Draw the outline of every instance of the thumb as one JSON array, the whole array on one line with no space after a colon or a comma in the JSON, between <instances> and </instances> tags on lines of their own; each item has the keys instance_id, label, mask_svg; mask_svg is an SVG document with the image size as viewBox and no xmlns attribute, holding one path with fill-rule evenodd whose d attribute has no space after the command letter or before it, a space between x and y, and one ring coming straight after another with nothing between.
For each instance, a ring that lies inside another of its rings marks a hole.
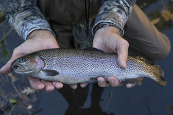
<instances>
[{"instance_id":1,"label":"thumb","mask_svg":"<svg viewBox=\"0 0 173 115\"><path fill-rule=\"evenodd\" d=\"M121 68L125 69L126 68L126 64L128 56L128 49L129 45L127 41L126 43L122 44L119 45L117 49L118 59L118 64Z\"/></svg>"},{"instance_id":2,"label":"thumb","mask_svg":"<svg viewBox=\"0 0 173 115\"><path fill-rule=\"evenodd\" d=\"M11 67L13 60L14 59L10 59L0 70L0 73L3 74L7 74L11 72L12 71Z\"/></svg>"},{"instance_id":3,"label":"thumb","mask_svg":"<svg viewBox=\"0 0 173 115\"><path fill-rule=\"evenodd\" d=\"M0 73L3 74L7 74L11 72L12 70L11 66L14 60L15 60L22 55L19 53L20 48L18 47L14 49L13 52L11 59L0 69Z\"/></svg>"}]
</instances>

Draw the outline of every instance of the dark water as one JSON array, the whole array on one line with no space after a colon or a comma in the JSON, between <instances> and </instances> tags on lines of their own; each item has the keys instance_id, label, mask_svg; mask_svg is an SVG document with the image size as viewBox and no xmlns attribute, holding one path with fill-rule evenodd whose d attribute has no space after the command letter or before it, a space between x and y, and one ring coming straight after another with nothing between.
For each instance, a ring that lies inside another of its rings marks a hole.
<instances>
[{"instance_id":1,"label":"dark water","mask_svg":"<svg viewBox=\"0 0 173 115\"><path fill-rule=\"evenodd\" d=\"M36 115L65 115L63 114L70 115L171 115L170 110L171 112L170 106L173 105L173 53L171 52L169 56L157 63L162 67L165 72L165 78L168 83L165 87L158 86L155 82L149 79L144 79L142 86L135 86L135 88L127 89L124 84L122 87L114 88L110 87L106 88L101 88L96 84L91 84L87 87L82 89L79 86L77 90L73 90L67 86L66 86L60 90L56 90L50 93L43 91L36 92L36 96L37 100L36 101L27 103L28 104L32 104L34 110ZM158 0L145 1L145 6L142 2L138 1L138 3L143 9L150 17L152 20L153 16L150 14L156 11L157 15L157 12L163 9L163 1L168 4L168 2L173 3L168 0L162 1ZM13 30L12 33L8 36L7 40L8 46L11 52L16 47L24 41L18 37L16 33ZM170 38L172 45L173 43L173 21L169 21L167 22L158 22L160 23L164 23L164 27L160 28L160 24L156 24L157 27ZM0 25L0 36L3 36L3 32L7 32L9 29L8 23L4 22L5 23ZM19 85L21 87L25 87L30 85L24 77L24 80L19 82L19 81L14 84ZM21 114L20 109L16 107L11 114L17 115ZM28 110L22 113L27 114L33 113ZM6 81L0 81L0 87ZM11 104L7 110L9 112L12 108ZM5 114L5 112L0 111L0 114ZM6 88L5 90L9 90L7 86ZM0 104L5 100L1 100ZM14 90L12 86L12 90Z\"/></svg>"}]
</instances>

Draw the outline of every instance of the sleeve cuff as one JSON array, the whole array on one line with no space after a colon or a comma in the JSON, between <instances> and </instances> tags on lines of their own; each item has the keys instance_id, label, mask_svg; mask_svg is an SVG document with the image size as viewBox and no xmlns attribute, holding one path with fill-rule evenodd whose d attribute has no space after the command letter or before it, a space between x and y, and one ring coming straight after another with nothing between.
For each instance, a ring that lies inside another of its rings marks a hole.
<instances>
[{"instance_id":1,"label":"sleeve cuff","mask_svg":"<svg viewBox=\"0 0 173 115\"><path fill-rule=\"evenodd\" d=\"M122 36L124 35L124 31L123 28L120 27L120 26L113 22L108 20L109 21L101 21L95 24L92 29L92 35L95 35L96 31L101 28L109 26L112 26L118 29L120 33L121 37Z\"/></svg>"},{"instance_id":2,"label":"sleeve cuff","mask_svg":"<svg viewBox=\"0 0 173 115\"><path fill-rule=\"evenodd\" d=\"M118 14L116 14L109 12L111 13L106 13L102 15L97 17L96 22L93 27L92 30L92 34L94 35L97 29L97 26L102 23L107 23L108 26L112 26L117 28L118 30L119 28L120 35L123 36L124 35L124 31L123 28L125 24L124 19L123 17L122 19L122 16Z\"/></svg>"},{"instance_id":3,"label":"sleeve cuff","mask_svg":"<svg viewBox=\"0 0 173 115\"><path fill-rule=\"evenodd\" d=\"M29 21L29 23L25 22L21 28L21 34L20 34L23 39L26 40L27 40L28 35L35 30L46 30L50 31L56 38L56 36L52 30L51 29L49 25L46 20L38 19L37 20Z\"/></svg>"},{"instance_id":4,"label":"sleeve cuff","mask_svg":"<svg viewBox=\"0 0 173 115\"><path fill-rule=\"evenodd\" d=\"M99 12L96 18L95 23L95 24L92 29L92 31L93 35L95 31L95 27L97 30L97 26L99 27L103 23L107 26L113 26L120 30L119 31L122 37L124 34L124 29L123 31L124 26L128 19L133 9L133 5L135 4L136 0L102 0L104 1L101 6L99 10ZM107 25L105 24L108 23Z\"/></svg>"}]
</instances>

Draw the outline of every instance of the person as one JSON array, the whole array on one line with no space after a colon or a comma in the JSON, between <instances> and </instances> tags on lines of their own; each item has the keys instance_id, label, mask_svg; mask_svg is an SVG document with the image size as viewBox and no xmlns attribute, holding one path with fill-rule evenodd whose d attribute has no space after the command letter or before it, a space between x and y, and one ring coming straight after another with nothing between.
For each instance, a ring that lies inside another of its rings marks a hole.
<instances>
[{"instance_id":1,"label":"person","mask_svg":"<svg viewBox=\"0 0 173 115\"><path fill-rule=\"evenodd\" d=\"M170 51L170 43L168 38L163 34L158 31L151 23L146 16L135 4L136 0L68 0L58 0L37 0L39 1L33 0L28 1L26 0L0 0L0 10L4 12L10 24L25 41L21 45L14 49L11 59L0 69L0 73L5 74L11 72L11 65L13 61L17 58L35 51L52 48L79 48L84 49L90 47L94 47L102 50L106 52L113 52L118 54L118 62L119 66L125 69L128 55L135 56L139 55L144 57L148 62L153 63L158 60L162 59L168 55ZM39 90L44 89L49 92L54 90L54 88L59 89L63 87L63 84L59 82L51 82L31 77L27 77L32 87ZM109 84L115 87L122 85L122 83L117 80L115 75L108 78L109 83L108 84L102 76L97 79L100 87L105 87L109 85ZM133 87L135 84L126 84L127 87ZM74 84L70 86L75 89L78 85ZM80 87L84 87L88 84L82 83Z\"/></svg>"}]
</instances>

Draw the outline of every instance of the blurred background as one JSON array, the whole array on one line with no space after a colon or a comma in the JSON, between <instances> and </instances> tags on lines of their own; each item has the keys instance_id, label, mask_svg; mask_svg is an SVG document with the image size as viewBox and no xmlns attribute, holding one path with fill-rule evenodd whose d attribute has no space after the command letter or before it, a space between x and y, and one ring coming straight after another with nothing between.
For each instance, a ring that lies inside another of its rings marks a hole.
<instances>
[{"instance_id":1,"label":"blurred background","mask_svg":"<svg viewBox=\"0 0 173 115\"><path fill-rule=\"evenodd\" d=\"M13 73L6 75L0 75L0 115L65 115L173 115L173 53L171 52L169 56L156 64L160 65L165 72L165 78L168 83L165 87L158 86L155 82L150 79L144 79L142 86L135 86L134 88L128 89L124 86L116 88L111 87L105 88L101 88L95 83L90 83L87 87L83 89L79 87L75 90L73 90L67 86L60 90L56 90L50 93L43 91L36 91L30 87L29 83L25 76L19 76ZM162 32L166 34L169 38L173 45L173 0L137 0L137 4L147 15L153 24ZM23 41L9 25L3 14L0 11L0 67L2 67L9 59L14 48L21 44Z\"/></svg>"}]
</instances>

